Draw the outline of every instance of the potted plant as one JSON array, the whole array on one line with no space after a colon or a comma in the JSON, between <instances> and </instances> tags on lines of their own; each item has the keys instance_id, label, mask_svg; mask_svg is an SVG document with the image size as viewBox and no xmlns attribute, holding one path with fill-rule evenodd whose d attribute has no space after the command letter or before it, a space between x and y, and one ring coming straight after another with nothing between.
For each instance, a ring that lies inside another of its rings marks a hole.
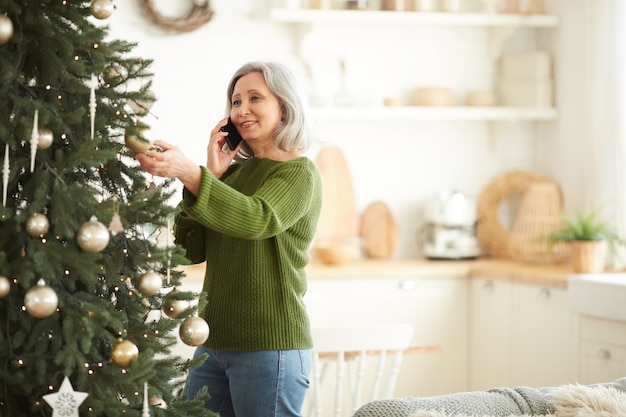
<instances>
[{"instance_id":1,"label":"potted plant","mask_svg":"<svg viewBox=\"0 0 626 417\"><path fill-rule=\"evenodd\" d=\"M615 244L624 244L623 240L613 229L609 224L601 219L598 210L586 215L579 214L574 218L565 215L561 215L564 225L563 227L548 234L547 238L551 247L556 244L562 242L568 244L570 251L570 258L575 272L584 273L596 273L603 272L605 268L608 250L614 248Z\"/></svg>"}]
</instances>

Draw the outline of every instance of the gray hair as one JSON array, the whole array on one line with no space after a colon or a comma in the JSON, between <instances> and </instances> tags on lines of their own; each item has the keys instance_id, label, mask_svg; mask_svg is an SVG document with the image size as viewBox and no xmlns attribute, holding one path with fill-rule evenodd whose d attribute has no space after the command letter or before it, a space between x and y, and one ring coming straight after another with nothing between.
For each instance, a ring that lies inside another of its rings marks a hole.
<instances>
[{"instance_id":1,"label":"gray hair","mask_svg":"<svg viewBox=\"0 0 626 417\"><path fill-rule=\"evenodd\" d=\"M296 151L303 153L310 149L317 137L317 133L309 110L307 101L295 76L285 65L275 62L261 62L257 61L246 63L236 71L228 85L227 93L226 116L230 115L232 104L232 96L237 81L243 76L253 72L258 72L262 74L270 91L277 96L283 113L283 118L274 132L274 141L277 148L284 151ZM245 143L240 156L244 159L253 155L252 151Z\"/></svg>"}]
</instances>

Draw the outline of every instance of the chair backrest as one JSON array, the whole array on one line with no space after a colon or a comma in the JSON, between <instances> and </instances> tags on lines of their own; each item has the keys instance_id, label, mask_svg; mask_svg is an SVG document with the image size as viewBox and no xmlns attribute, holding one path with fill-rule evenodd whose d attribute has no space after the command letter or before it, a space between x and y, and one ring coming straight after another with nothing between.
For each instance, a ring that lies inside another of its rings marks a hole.
<instances>
[{"instance_id":1,"label":"chair backrest","mask_svg":"<svg viewBox=\"0 0 626 417\"><path fill-rule=\"evenodd\" d=\"M366 402L392 397L404 352L410 345L414 327L410 324L393 324L361 327L312 328L314 345L313 352L313 378L311 384L311 395L308 399L310 417L321 417L324 410L324 394L334 391L333 417L340 417L346 405L349 407L350 415ZM328 366L334 364L334 382L326 377ZM367 370L372 370L373 375L366 375ZM347 390L349 402L344 398ZM391 361L387 362L387 357L391 355ZM362 401L364 393L369 395Z\"/></svg>"}]
</instances>

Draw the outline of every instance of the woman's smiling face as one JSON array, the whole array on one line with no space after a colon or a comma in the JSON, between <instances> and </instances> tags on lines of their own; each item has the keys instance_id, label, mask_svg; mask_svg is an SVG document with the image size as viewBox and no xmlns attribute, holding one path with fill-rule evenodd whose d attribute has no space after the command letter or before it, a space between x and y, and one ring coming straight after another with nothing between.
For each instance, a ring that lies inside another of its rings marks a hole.
<instances>
[{"instance_id":1,"label":"woman's smiling face","mask_svg":"<svg viewBox=\"0 0 626 417\"><path fill-rule=\"evenodd\" d=\"M232 107L230 113L231 118L243 138L252 149L258 147L273 146L274 139L273 135L283 116L278 97L269 89L261 72L254 71L243 76L236 81L231 99Z\"/></svg>"}]
</instances>

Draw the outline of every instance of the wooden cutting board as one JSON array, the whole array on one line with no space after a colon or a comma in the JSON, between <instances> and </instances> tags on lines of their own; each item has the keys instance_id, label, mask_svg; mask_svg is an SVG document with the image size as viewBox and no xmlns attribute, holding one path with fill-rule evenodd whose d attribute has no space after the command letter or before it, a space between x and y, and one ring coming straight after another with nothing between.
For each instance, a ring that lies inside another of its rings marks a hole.
<instances>
[{"instance_id":1,"label":"wooden cutting board","mask_svg":"<svg viewBox=\"0 0 626 417\"><path fill-rule=\"evenodd\" d=\"M365 255L370 258L383 259L387 259L391 257L398 245L398 228L390 209L383 201L376 201L367 206L362 215L360 226L360 234L364 242Z\"/></svg>"},{"instance_id":2,"label":"wooden cutting board","mask_svg":"<svg viewBox=\"0 0 626 417\"><path fill-rule=\"evenodd\" d=\"M322 179L322 207L318 223L317 234L317 240L326 240L339 241L358 237L359 218L351 176L345 156L340 148L328 146L321 149L316 160Z\"/></svg>"}]
</instances>

